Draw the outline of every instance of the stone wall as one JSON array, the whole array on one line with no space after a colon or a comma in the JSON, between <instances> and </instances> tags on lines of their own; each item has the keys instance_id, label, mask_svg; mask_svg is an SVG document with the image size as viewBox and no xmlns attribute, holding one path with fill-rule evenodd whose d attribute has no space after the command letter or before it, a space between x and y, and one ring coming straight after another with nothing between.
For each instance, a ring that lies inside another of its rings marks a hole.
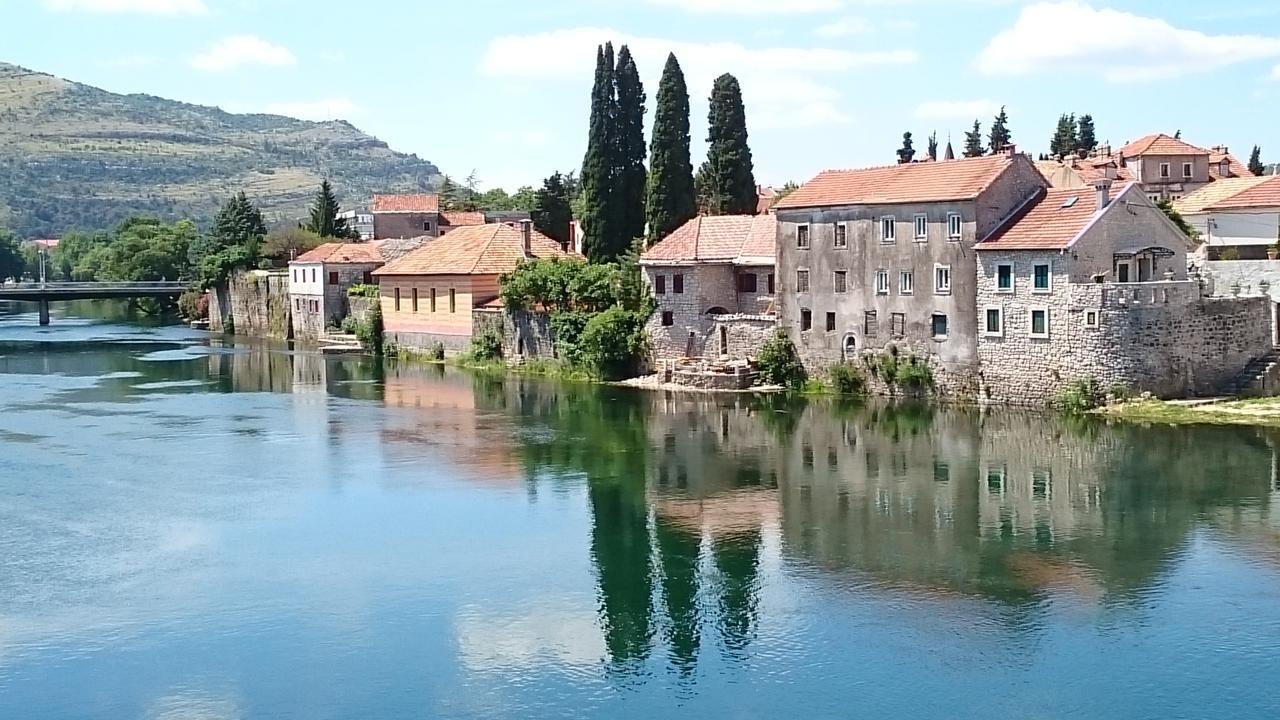
<instances>
[{"instance_id":1,"label":"stone wall","mask_svg":"<svg viewBox=\"0 0 1280 720\"><path fill-rule=\"evenodd\" d=\"M495 307L472 310L473 326L477 334L490 330L496 331L502 339L503 355L510 360L519 357L525 359L547 359L556 357L555 340L548 313L533 313L524 311L509 313Z\"/></svg>"},{"instance_id":2,"label":"stone wall","mask_svg":"<svg viewBox=\"0 0 1280 720\"><path fill-rule=\"evenodd\" d=\"M288 274L283 271L266 271L254 270L234 274L224 286L215 289L212 293L210 305L210 329L214 332L225 332L229 323L236 334L261 337L292 338L292 326Z\"/></svg>"},{"instance_id":3,"label":"stone wall","mask_svg":"<svg viewBox=\"0 0 1280 720\"><path fill-rule=\"evenodd\" d=\"M1207 282L1207 292L1211 295L1222 297L1232 296L1238 286L1240 295L1248 296L1267 294L1276 302L1280 302L1280 260L1241 260L1237 261L1200 261L1198 268Z\"/></svg>"},{"instance_id":4,"label":"stone wall","mask_svg":"<svg viewBox=\"0 0 1280 720\"><path fill-rule=\"evenodd\" d=\"M313 341L317 339L324 333L326 328L324 308L325 298L319 295L305 295L291 292L290 299L291 324L294 338L304 341Z\"/></svg>"},{"instance_id":5,"label":"stone wall","mask_svg":"<svg viewBox=\"0 0 1280 720\"><path fill-rule=\"evenodd\" d=\"M469 350L471 342L471 335L459 335L418 332L397 332L387 331L384 335L384 341L399 347L419 352L427 352L439 345L444 348L446 355L453 356L465 354Z\"/></svg>"}]
</instances>

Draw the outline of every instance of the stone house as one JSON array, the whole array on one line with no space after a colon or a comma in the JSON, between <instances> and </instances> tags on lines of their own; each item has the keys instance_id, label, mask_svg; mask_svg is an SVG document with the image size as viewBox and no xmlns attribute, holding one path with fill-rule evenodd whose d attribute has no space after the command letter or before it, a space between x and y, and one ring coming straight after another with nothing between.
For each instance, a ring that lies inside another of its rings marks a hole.
<instances>
[{"instance_id":1,"label":"stone house","mask_svg":"<svg viewBox=\"0 0 1280 720\"><path fill-rule=\"evenodd\" d=\"M1131 172L1134 180L1140 183L1143 191L1153 200L1176 200L1206 185L1215 179L1210 170L1210 151L1190 144L1162 132L1145 136L1122 147L1116 154L1120 164ZM1223 170L1221 160L1217 171ZM1228 161L1226 165L1229 173L1230 165Z\"/></svg>"},{"instance_id":2,"label":"stone house","mask_svg":"<svg viewBox=\"0 0 1280 720\"><path fill-rule=\"evenodd\" d=\"M440 343L450 354L466 351L475 330L473 311L491 304L499 295L499 276L513 271L519 263L536 258L565 257L582 258L534 229L527 220L518 227L503 223L460 227L373 272L380 285L380 300L387 340L403 347L429 349Z\"/></svg>"},{"instance_id":3,"label":"stone house","mask_svg":"<svg viewBox=\"0 0 1280 720\"><path fill-rule=\"evenodd\" d=\"M778 317L810 371L823 371L834 363L860 356L865 351L904 351L930 360L939 386L945 391L972 394L977 376L976 258L973 247L1044 190L1047 183L1028 157L1011 151L994 156L853 170L826 171L777 203Z\"/></svg>"},{"instance_id":4,"label":"stone house","mask_svg":"<svg viewBox=\"0 0 1280 720\"><path fill-rule=\"evenodd\" d=\"M1221 179L1175 202L1174 207L1200 235L1202 255L1209 260L1260 260L1268 258L1268 250L1275 250L1280 239L1280 176L1248 177Z\"/></svg>"},{"instance_id":5,"label":"stone house","mask_svg":"<svg viewBox=\"0 0 1280 720\"><path fill-rule=\"evenodd\" d=\"M376 243L326 243L308 251L289 263L288 272L292 332L294 338L302 340L316 339L325 332L326 328L339 326L350 310L346 293L353 285L374 283L373 272L385 263Z\"/></svg>"},{"instance_id":6,"label":"stone house","mask_svg":"<svg viewBox=\"0 0 1280 720\"><path fill-rule=\"evenodd\" d=\"M776 215L695 217L643 253L639 262L658 307L646 326L654 358L663 359L709 355L753 356L775 326L775 251L777 227Z\"/></svg>"},{"instance_id":7,"label":"stone house","mask_svg":"<svg viewBox=\"0 0 1280 720\"><path fill-rule=\"evenodd\" d=\"M371 209L374 239L412 238L419 237L438 237L458 227L484 225L488 220L484 212L467 212L441 211L437 193L420 194L373 195Z\"/></svg>"}]
</instances>

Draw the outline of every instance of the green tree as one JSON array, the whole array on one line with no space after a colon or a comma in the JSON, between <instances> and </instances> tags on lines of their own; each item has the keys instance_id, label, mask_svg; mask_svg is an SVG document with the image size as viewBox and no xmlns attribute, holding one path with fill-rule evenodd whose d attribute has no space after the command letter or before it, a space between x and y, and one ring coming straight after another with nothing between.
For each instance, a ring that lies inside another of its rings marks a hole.
<instances>
[{"instance_id":1,"label":"green tree","mask_svg":"<svg viewBox=\"0 0 1280 720\"><path fill-rule=\"evenodd\" d=\"M1254 145L1252 149L1248 162L1248 169L1254 176L1262 176L1265 172L1265 167L1262 162L1260 156L1260 146Z\"/></svg>"},{"instance_id":2,"label":"green tree","mask_svg":"<svg viewBox=\"0 0 1280 720\"><path fill-rule=\"evenodd\" d=\"M927 157L932 161L937 161L938 157L938 144L936 131L932 131L928 139L927 150Z\"/></svg>"},{"instance_id":3,"label":"green tree","mask_svg":"<svg viewBox=\"0 0 1280 720\"><path fill-rule=\"evenodd\" d=\"M8 278L21 278L26 268L27 263L17 238L8 229L0 228L0 282Z\"/></svg>"},{"instance_id":4,"label":"green tree","mask_svg":"<svg viewBox=\"0 0 1280 720\"><path fill-rule=\"evenodd\" d=\"M345 218L340 217L341 210L335 194L329 181L325 179L318 190L311 208L309 220L303 227L323 238L331 238L341 240L359 240L358 233L348 226Z\"/></svg>"},{"instance_id":5,"label":"green tree","mask_svg":"<svg viewBox=\"0 0 1280 720\"><path fill-rule=\"evenodd\" d=\"M712 214L755 214L758 203L752 156L748 143L748 135L740 85L737 79L728 73L715 79L710 99L708 146L707 159L701 170L708 211Z\"/></svg>"},{"instance_id":6,"label":"green tree","mask_svg":"<svg viewBox=\"0 0 1280 720\"><path fill-rule=\"evenodd\" d=\"M247 197L244 192L239 192L225 202L217 214L212 231L190 243L190 263L195 267L196 278L203 288L223 283L234 270L254 267L258 262L261 245L266 234L265 223L261 212Z\"/></svg>"},{"instance_id":7,"label":"green tree","mask_svg":"<svg viewBox=\"0 0 1280 720\"><path fill-rule=\"evenodd\" d=\"M797 388L803 384L807 378L807 374L795 346L783 330L779 330L761 348L757 358L757 363L762 381L767 384L779 385L791 388Z\"/></svg>"},{"instance_id":8,"label":"green tree","mask_svg":"<svg viewBox=\"0 0 1280 720\"><path fill-rule=\"evenodd\" d=\"M108 244L111 239L110 234L105 232L89 233L77 231L65 233L51 255L57 278L68 281L86 279L76 277L75 272L77 267L81 265L83 259L94 251L98 246Z\"/></svg>"},{"instance_id":9,"label":"green tree","mask_svg":"<svg viewBox=\"0 0 1280 720\"><path fill-rule=\"evenodd\" d=\"M317 247L325 242L324 238L304 228L284 226L268 232L261 247L260 256L274 260L276 264L285 264L308 251Z\"/></svg>"},{"instance_id":10,"label":"green tree","mask_svg":"<svg viewBox=\"0 0 1280 720\"><path fill-rule=\"evenodd\" d=\"M1155 203L1158 208L1189 238L1193 240L1199 240L1199 234L1173 206L1172 202L1166 198L1162 198Z\"/></svg>"},{"instance_id":11,"label":"green tree","mask_svg":"<svg viewBox=\"0 0 1280 720\"><path fill-rule=\"evenodd\" d=\"M690 149L690 103L685 79L675 54L669 54L658 89L650 153L651 168L646 206L650 245L665 237L697 214L697 203Z\"/></svg>"},{"instance_id":12,"label":"green tree","mask_svg":"<svg viewBox=\"0 0 1280 720\"><path fill-rule=\"evenodd\" d=\"M904 164L912 162L915 154L912 137L912 133L908 131L903 133L903 139L901 148L897 150L898 164Z\"/></svg>"},{"instance_id":13,"label":"green tree","mask_svg":"<svg viewBox=\"0 0 1280 720\"><path fill-rule=\"evenodd\" d=\"M190 275L190 247L198 238L197 228L191 221L183 220L169 226L156 219L135 217L125 221L107 237L105 242L95 243L89 251L80 258L73 271L73 279L108 281L151 281L187 279Z\"/></svg>"},{"instance_id":14,"label":"green tree","mask_svg":"<svg viewBox=\"0 0 1280 720\"><path fill-rule=\"evenodd\" d=\"M534 200L531 215L535 228L541 233L563 244L570 241L572 217L570 184L565 176L558 172L545 179L542 187L534 193Z\"/></svg>"},{"instance_id":15,"label":"green tree","mask_svg":"<svg viewBox=\"0 0 1280 720\"><path fill-rule=\"evenodd\" d=\"M514 211L520 211L532 213L537 205L537 197L536 190L531 186L526 185L518 188L510 197L509 210Z\"/></svg>"},{"instance_id":16,"label":"green tree","mask_svg":"<svg viewBox=\"0 0 1280 720\"><path fill-rule=\"evenodd\" d=\"M1098 145L1094 121L1091 114L1081 114L1077 122L1076 143L1076 150L1081 157L1086 157L1096 149Z\"/></svg>"},{"instance_id":17,"label":"green tree","mask_svg":"<svg viewBox=\"0 0 1280 720\"><path fill-rule=\"evenodd\" d=\"M620 229L610 248L609 257L615 258L624 253L635 239L645 235L645 203L647 180L644 122L646 96L634 60L628 47L624 44L619 51L615 76L617 100L618 155L617 159Z\"/></svg>"},{"instance_id":18,"label":"green tree","mask_svg":"<svg viewBox=\"0 0 1280 720\"><path fill-rule=\"evenodd\" d=\"M613 164L618 109L614 77L614 56L612 44L607 43L597 49L597 63L591 101L588 143L581 174L582 192L582 205L581 220L585 237L584 252L592 260L608 260L614 237L621 231L614 192L618 178Z\"/></svg>"},{"instance_id":19,"label":"green tree","mask_svg":"<svg viewBox=\"0 0 1280 720\"><path fill-rule=\"evenodd\" d=\"M965 143L963 151L963 156L967 158L979 157L985 154L980 123L976 118L972 130L965 133Z\"/></svg>"},{"instance_id":20,"label":"green tree","mask_svg":"<svg viewBox=\"0 0 1280 720\"><path fill-rule=\"evenodd\" d=\"M990 153L994 155L1003 151L1004 148L1011 143L1012 139L1011 134L1008 128L1008 119L1005 106L1001 106L999 113L996 116L991 127L989 137L989 145Z\"/></svg>"},{"instance_id":21,"label":"green tree","mask_svg":"<svg viewBox=\"0 0 1280 720\"><path fill-rule=\"evenodd\" d=\"M1077 152L1078 145L1077 130L1077 122L1074 114L1063 113L1059 118L1055 132L1051 139L1049 146L1049 156L1065 158L1072 156Z\"/></svg>"}]
</instances>

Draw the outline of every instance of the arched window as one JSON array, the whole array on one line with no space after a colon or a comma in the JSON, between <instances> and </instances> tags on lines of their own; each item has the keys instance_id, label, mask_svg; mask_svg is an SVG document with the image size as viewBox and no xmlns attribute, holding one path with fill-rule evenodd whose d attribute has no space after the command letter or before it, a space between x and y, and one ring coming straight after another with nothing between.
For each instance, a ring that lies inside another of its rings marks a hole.
<instances>
[{"instance_id":1,"label":"arched window","mask_svg":"<svg viewBox=\"0 0 1280 720\"><path fill-rule=\"evenodd\" d=\"M856 338L851 334L845 336L842 347L842 351L843 359L846 361L852 360L856 353Z\"/></svg>"}]
</instances>

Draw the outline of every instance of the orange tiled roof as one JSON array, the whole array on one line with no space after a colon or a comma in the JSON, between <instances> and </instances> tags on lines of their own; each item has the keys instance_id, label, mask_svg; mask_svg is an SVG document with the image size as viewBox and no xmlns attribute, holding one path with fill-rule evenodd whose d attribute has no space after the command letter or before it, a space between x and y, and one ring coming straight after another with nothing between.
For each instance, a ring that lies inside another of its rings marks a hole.
<instances>
[{"instance_id":1,"label":"orange tiled roof","mask_svg":"<svg viewBox=\"0 0 1280 720\"><path fill-rule=\"evenodd\" d=\"M1163 133L1157 133L1145 136L1126 145L1119 150L1120 157L1128 158L1146 155L1210 155L1209 151L1187 143Z\"/></svg>"},{"instance_id":2,"label":"orange tiled roof","mask_svg":"<svg viewBox=\"0 0 1280 720\"><path fill-rule=\"evenodd\" d=\"M1211 210L1223 210L1257 208L1269 208L1280 207L1280 176L1268 176L1238 193L1217 202L1205 209Z\"/></svg>"},{"instance_id":3,"label":"orange tiled roof","mask_svg":"<svg viewBox=\"0 0 1280 720\"><path fill-rule=\"evenodd\" d=\"M453 226L459 226L482 225L486 224L486 215L482 212L445 212L441 213L441 217L444 223Z\"/></svg>"},{"instance_id":4,"label":"orange tiled roof","mask_svg":"<svg viewBox=\"0 0 1280 720\"><path fill-rule=\"evenodd\" d=\"M1226 200L1266 180L1261 177L1249 176L1238 178L1225 178L1217 180L1173 202L1174 209L1185 215L1200 213L1222 201Z\"/></svg>"},{"instance_id":5,"label":"orange tiled roof","mask_svg":"<svg viewBox=\"0 0 1280 720\"><path fill-rule=\"evenodd\" d=\"M1244 178L1255 177L1248 167L1229 153L1211 152L1209 162L1209 173L1214 179L1233 178ZM1224 176L1219 171L1222 160L1226 160L1229 164L1229 174Z\"/></svg>"},{"instance_id":6,"label":"orange tiled roof","mask_svg":"<svg viewBox=\"0 0 1280 720\"><path fill-rule=\"evenodd\" d=\"M1014 162L1014 155L995 155L932 163L912 163L863 169L825 171L777 203L774 208L783 209L846 205L910 203L974 199Z\"/></svg>"},{"instance_id":7,"label":"orange tiled roof","mask_svg":"<svg viewBox=\"0 0 1280 720\"><path fill-rule=\"evenodd\" d=\"M376 195L372 196L371 213L406 213L439 212L439 199L437 194L431 193L427 194L398 194Z\"/></svg>"},{"instance_id":8,"label":"orange tiled roof","mask_svg":"<svg viewBox=\"0 0 1280 720\"><path fill-rule=\"evenodd\" d=\"M524 259L522 234L519 229L500 223L460 227L375 271L374 275L438 275L501 274L511 272ZM577 253L565 252L556 241L533 230L531 240L531 252L535 258L562 257L582 258Z\"/></svg>"},{"instance_id":9,"label":"orange tiled roof","mask_svg":"<svg viewBox=\"0 0 1280 720\"><path fill-rule=\"evenodd\" d=\"M772 263L776 255L776 215L730 215L725 216L701 216L693 218L641 255L641 262L648 264L710 262L745 262Z\"/></svg>"},{"instance_id":10,"label":"orange tiled roof","mask_svg":"<svg viewBox=\"0 0 1280 720\"><path fill-rule=\"evenodd\" d=\"M1113 179L1116 184L1123 184L1134 179L1132 171L1125 167L1118 167L1110 157L1096 157L1087 159L1069 158L1061 162L1054 160L1035 162L1036 168L1055 187L1063 187L1061 178L1056 175L1065 169L1077 177L1083 185L1087 186L1105 177L1108 166L1112 167L1114 174Z\"/></svg>"},{"instance_id":11,"label":"orange tiled roof","mask_svg":"<svg viewBox=\"0 0 1280 720\"><path fill-rule=\"evenodd\" d=\"M1020 250L1039 249L1054 250L1068 248L1078 235L1100 214L1096 207L1096 191L1091 188L1077 188L1065 189L1055 188L1042 192L1037 199L1022 209L1018 215L976 246L979 250ZM1111 196L1114 201L1137 184L1130 183L1111 187ZM1111 202L1105 210L1116 207L1117 203Z\"/></svg>"},{"instance_id":12,"label":"orange tiled roof","mask_svg":"<svg viewBox=\"0 0 1280 720\"><path fill-rule=\"evenodd\" d=\"M300 263L322 263L335 264L339 263L362 264L383 263L383 258L376 245L363 243L325 243L301 255L291 262Z\"/></svg>"}]
</instances>

